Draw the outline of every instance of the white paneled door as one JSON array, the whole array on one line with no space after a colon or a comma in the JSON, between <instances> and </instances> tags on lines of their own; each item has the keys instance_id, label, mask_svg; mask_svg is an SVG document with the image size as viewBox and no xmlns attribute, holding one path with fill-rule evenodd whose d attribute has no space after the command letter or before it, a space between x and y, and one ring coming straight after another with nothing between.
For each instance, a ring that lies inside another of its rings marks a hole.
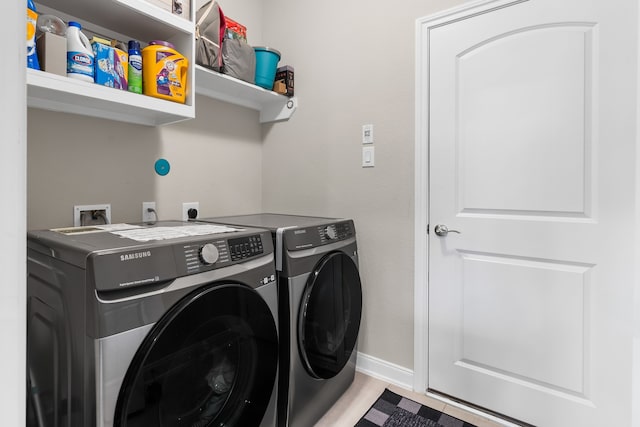
<instances>
[{"instance_id":1,"label":"white paneled door","mask_svg":"<svg viewBox=\"0 0 640 427\"><path fill-rule=\"evenodd\" d=\"M631 335L633 292L635 117L638 1L564 0L531 0L527 1L493 1L442 20L428 30L428 94L429 194L428 388L535 426L631 426Z\"/></svg>"}]
</instances>

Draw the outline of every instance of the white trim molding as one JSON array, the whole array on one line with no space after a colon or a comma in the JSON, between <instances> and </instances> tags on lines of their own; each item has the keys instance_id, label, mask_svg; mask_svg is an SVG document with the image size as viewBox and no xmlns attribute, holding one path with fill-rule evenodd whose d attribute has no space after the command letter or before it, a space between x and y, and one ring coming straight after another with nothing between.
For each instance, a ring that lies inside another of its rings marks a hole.
<instances>
[{"instance_id":1,"label":"white trim molding","mask_svg":"<svg viewBox=\"0 0 640 427\"><path fill-rule=\"evenodd\" d=\"M414 227L415 231L414 248L414 364L413 389L417 392L426 393L428 386L428 235L429 213L429 46L430 30L460 19L529 0L478 0L455 7L424 18L419 18L416 22L416 46L415 55L416 61L415 84L415 132Z\"/></svg>"},{"instance_id":2,"label":"white trim molding","mask_svg":"<svg viewBox=\"0 0 640 427\"><path fill-rule=\"evenodd\" d=\"M359 372L384 381L408 390L413 390L413 371L409 369L383 360L363 353L358 352L357 356L356 369Z\"/></svg>"},{"instance_id":3,"label":"white trim molding","mask_svg":"<svg viewBox=\"0 0 640 427\"><path fill-rule=\"evenodd\" d=\"M636 263L634 287L633 351L632 364L632 385L631 398L632 404L631 411L632 427L640 427L640 263ZM635 207L636 218L640 212L640 150L636 148L635 171L636 182ZM640 74L636 73L637 78L636 89L636 147L640 147ZM635 231L635 251L636 259L640 254L640 225L636 219ZM636 69L640 71L640 32L638 32L637 48L636 55ZM636 20L637 24L637 28L640 28L640 8L638 8Z\"/></svg>"},{"instance_id":4,"label":"white trim molding","mask_svg":"<svg viewBox=\"0 0 640 427\"><path fill-rule=\"evenodd\" d=\"M11 82L3 87L3 101L6 106L0 118L0 127L4 130L0 147L0 193L3 207L0 211L0 270L3 276L3 283L0 289L0 341L3 347L0 369L2 384L0 388L0 411L3 426L24 426L26 422L26 322L27 318L26 283L27 181L27 115L26 80L25 6L24 2L4 2L3 7L3 17L7 19L3 24L4 52L9 60L4 61L0 74L3 82Z\"/></svg>"}]
</instances>

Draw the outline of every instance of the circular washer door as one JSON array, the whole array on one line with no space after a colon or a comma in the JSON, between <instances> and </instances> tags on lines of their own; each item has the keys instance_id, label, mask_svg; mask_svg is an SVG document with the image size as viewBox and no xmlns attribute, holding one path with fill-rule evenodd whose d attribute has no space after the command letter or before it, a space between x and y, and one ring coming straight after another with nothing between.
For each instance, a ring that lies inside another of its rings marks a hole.
<instances>
[{"instance_id":1,"label":"circular washer door","mask_svg":"<svg viewBox=\"0 0 640 427\"><path fill-rule=\"evenodd\" d=\"M355 349L360 325L362 306L362 292L360 278L357 267L353 260L342 252L331 252L318 263L309 277L302 297L298 321L298 336L299 350L303 364L311 376L321 379L329 379L341 372Z\"/></svg>"},{"instance_id":2,"label":"circular washer door","mask_svg":"<svg viewBox=\"0 0 640 427\"><path fill-rule=\"evenodd\" d=\"M271 397L276 377L278 351L277 332L273 316L266 303L254 289L238 283L208 284L186 296L172 307L153 327L137 351L125 376L116 405L114 426L141 427L158 427L181 426L195 427L214 426L259 426Z\"/></svg>"}]
</instances>

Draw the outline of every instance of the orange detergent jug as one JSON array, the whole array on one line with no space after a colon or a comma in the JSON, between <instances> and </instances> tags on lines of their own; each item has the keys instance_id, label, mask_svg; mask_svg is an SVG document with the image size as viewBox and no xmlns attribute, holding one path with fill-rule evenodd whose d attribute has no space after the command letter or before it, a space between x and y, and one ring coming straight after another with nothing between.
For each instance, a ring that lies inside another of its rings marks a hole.
<instances>
[{"instance_id":1,"label":"orange detergent jug","mask_svg":"<svg viewBox=\"0 0 640 427\"><path fill-rule=\"evenodd\" d=\"M188 59L175 50L174 45L165 41L155 40L142 50L143 76L143 94L155 97L169 100L185 104L187 93Z\"/></svg>"}]
</instances>

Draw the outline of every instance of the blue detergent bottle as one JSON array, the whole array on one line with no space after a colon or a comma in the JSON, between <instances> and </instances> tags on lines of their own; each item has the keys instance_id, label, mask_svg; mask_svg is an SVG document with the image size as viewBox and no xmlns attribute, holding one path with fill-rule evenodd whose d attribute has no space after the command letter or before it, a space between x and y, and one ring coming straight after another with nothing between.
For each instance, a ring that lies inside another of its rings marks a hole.
<instances>
[{"instance_id":1,"label":"blue detergent bottle","mask_svg":"<svg viewBox=\"0 0 640 427\"><path fill-rule=\"evenodd\" d=\"M27 67L38 70L40 70L40 68L36 50L36 42L35 38L36 32L36 25L38 16L34 2L31 0L27 0L27 32L26 36L27 50Z\"/></svg>"}]
</instances>

